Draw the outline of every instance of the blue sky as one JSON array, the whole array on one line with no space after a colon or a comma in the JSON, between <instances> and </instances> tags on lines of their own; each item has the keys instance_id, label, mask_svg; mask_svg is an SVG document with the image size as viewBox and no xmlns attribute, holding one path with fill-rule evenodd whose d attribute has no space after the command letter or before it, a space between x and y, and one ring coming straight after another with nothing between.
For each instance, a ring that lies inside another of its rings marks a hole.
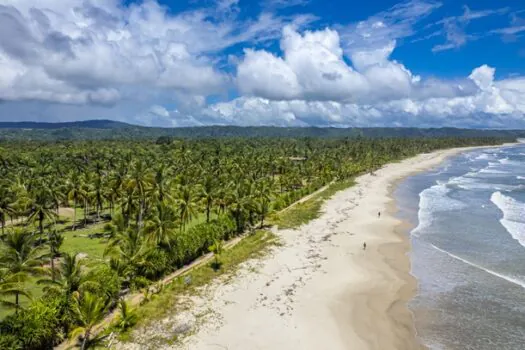
<instances>
[{"instance_id":1,"label":"blue sky","mask_svg":"<svg viewBox=\"0 0 525 350\"><path fill-rule=\"evenodd\" d=\"M1 0L0 9L0 121L66 121L104 118L145 125L178 126L218 124L305 126L446 126L496 128L525 128L525 2L510 0L489 1L485 0L336 1L306 0L184 0L180 1L58 0Z\"/></svg>"}]
</instances>

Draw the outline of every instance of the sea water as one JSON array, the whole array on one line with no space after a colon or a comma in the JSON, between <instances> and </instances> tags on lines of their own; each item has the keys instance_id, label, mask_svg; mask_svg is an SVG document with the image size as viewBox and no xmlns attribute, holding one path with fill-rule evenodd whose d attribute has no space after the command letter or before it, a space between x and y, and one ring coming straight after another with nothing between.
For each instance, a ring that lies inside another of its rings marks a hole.
<instances>
[{"instance_id":1,"label":"sea water","mask_svg":"<svg viewBox=\"0 0 525 350\"><path fill-rule=\"evenodd\" d=\"M418 279L418 293L409 304L415 318L417 333L423 343L432 349L525 349L525 144L509 147L478 149L450 158L437 168L431 171L407 178L400 184L395 193L400 210L399 216L414 223L415 228L410 232L412 274Z\"/></svg>"}]
</instances>

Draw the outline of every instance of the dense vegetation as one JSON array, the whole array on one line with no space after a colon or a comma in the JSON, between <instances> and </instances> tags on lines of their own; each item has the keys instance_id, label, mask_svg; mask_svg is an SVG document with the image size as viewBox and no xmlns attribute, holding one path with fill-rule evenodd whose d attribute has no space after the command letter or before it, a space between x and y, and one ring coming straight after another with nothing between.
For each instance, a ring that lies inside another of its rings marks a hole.
<instances>
[{"instance_id":1,"label":"dense vegetation","mask_svg":"<svg viewBox=\"0 0 525 350\"><path fill-rule=\"evenodd\" d=\"M292 137L296 138L307 137L339 138L350 137L365 137L374 138L397 137L432 137L487 137L510 138L525 137L525 130L492 130L441 128L331 128L306 127L302 128L262 126L258 127L212 126L173 128L144 127L108 120L91 120L89 121L58 123L21 122L0 122L0 140L38 140L42 141L65 140L127 140L165 138L198 138L221 137Z\"/></svg>"},{"instance_id":2,"label":"dense vegetation","mask_svg":"<svg viewBox=\"0 0 525 350\"><path fill-rule=\"evenodd\" d=\"M268 216L332 181L346 181L361 173L371 171L388 162L440 148L496 144L504 140L490 138L390 139L205 139L197 140L65 142L51 143L18 142L4 144L0 151L0 300L5 310L10 310L0 323L0 349L48 349L70 335L80 335L82 349L92 347L102 340L92 330L110 310L118 307L121 311L118 327L127 328L133 324L127 305L119 299L127 291L145 287L211 250L217 252L224 242L252 227L262 226Z\"/></svg>"}]
</instances>

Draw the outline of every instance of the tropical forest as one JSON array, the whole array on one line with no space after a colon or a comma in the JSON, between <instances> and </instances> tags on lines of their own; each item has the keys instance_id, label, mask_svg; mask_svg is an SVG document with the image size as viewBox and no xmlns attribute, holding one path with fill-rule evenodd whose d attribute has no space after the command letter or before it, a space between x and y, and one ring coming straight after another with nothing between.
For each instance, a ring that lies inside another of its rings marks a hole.
<instances>
[{"instance_id":1,"label":"tropical forest","mask_svg":"<svg viewBox=\"0 0 525 350\"><path fill-rule=\"evenodd\" d=\"M393 138L237 137L182 139L164 137L160 139L120 140L0 141L0 349L45 349L75 347L86 349L110 346L111 339L125 335L138 323L162 311L156 299L168 302L178 291L190 289L204 277L211 278L230 266L234 255L239 260L247 258L253 253L243 255L228 248L235 242L252 239L251 251L262 249L260 242L270 241L270 226L291 226L287 220L299 220L282 212L306 196L351 185L357 175L373 172L387 163L442 148L500 144L507 139L488 137ZM213 257L201 264L199 273L192 272L190 267L207 256Z\"/></svg>"}]
</instances>

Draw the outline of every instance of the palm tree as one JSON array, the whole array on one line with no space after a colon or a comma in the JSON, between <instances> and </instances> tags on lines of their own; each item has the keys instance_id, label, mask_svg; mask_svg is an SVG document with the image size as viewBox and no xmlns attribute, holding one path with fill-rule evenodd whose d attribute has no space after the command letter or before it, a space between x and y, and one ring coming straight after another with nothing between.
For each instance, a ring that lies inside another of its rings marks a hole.
<instances>
[{"instance_id":1,"label":"palm tree","mask_svg":"<svg viewBox=\"0 0 525 350\"><path fill-rule=\"evenodd\" d=\"M59 295L63 295L68 301L74 294L78 292L83 282L82 267L82 263L77 254L64 253L58 272L58 277L53 280L44 279L38 281L38 284L44 285L44 291L49 292L56 291Z\"/></svg>"},{"instance_id":2,"label":"palm tree","mask_svg":"<svg viewBox=\"0 0 525 350\"><path fill-rule=\"evenodd\" d=\"M153 182L152 176L148 169L143 161L135 162L135 165L131 172L129 177L126 181L124 187L129 190L137 197L139 202L136 222L138 227L142 227L142 222L143 216L146 205L146 198L147 194L150 189Z\"/></svg>"},{"instance_id":3,"label":"palm tree","mask_svg":"<svg viewBox=\"0 0 525 350\"><path fill-rule=\"evenodd\" d=\"M184 186L180 191L177 200L177 210L179 217L181 225L181 231L184 231L187 223L195 216L196 212L196 207L193 198L192 192L188 186Z\"/></svg>"},{"instance_id":4,"label":"palm tree","mask_svg":"<svg viewBox=\"0 0 525 350\"><path fill-rule=\"evenodd\" d=\"M38 221L38 225L41 238L43 238L44 230L43 224L44 220L50 220L54 222L57 216L55 209L55 199L50 192L44 183L40 183L32 189L29 194L30 196L30 213L28 217L28 222L31 223Z\"/></svg>"},{"instance_id":5,"label":"palm tree","mask_svg":"<svg viewBox=\"0 0 525 350\"><path fill-rule=\"evenodd\" d=\"M110 264L111 268L117 272L120 277L124 279L125 284L131 284L139 274L141 270L147 269L152 264L147 259L148 254L151 252L152 248L148 241L145 238L142 231L135 226L132 226L116 234L114 238L110 240L108 245L104 254L111 256Z\"/></svg>"},{"instance_id":6,"label":"palm tree","mask_svg":"<svg viewBox=\"0 0 525 350\"><path fill-rule=\"evenodd\" d=\"M214 254L214 260L213 267L216 271L220 268L221 264L219 257L222 255L223 251L223 241L218 239L214 239L214 244L207 249Z\"/></svg>"},{"instance_id":7,"label":"palm tree","mask_svg":"<svg viewBox=\"0 0 525 350\"><path fill-rule=\"evenodd\" d=\"M11 274L7 269L3 268L0 271L0 305L1 305L7 308L17 308L17 298L14 302L8 299L10 297L18 295L22 295L30 299L30 296L24 289L19 282L18 274Z\"/></svg>"},{"instance_id":8,"label":"palm tree","mask_svg":"<svg viewBox=\"0 0 525 350\"><path fill-rule=\"evenodd\" d=\"M238 233L242 232L244 225L245 215L246 211L250 211L253 206L251 197L249 195L249 187L252 187L247 183L232 183L230 186L230 190L228 194L228 202L229 210L234 218L236 223Z\"/></svg>"},{"instance_id":9,"label":"palm tree","mask_svg":"<svg viewBox=\"0 0 525 350\"><path fill-rule=\"evenodd\" d=\"M260 227L261 229L264 225L264 221L266 217L270 211L271 207L271 201L269 198L263 197L257 197L255 200L255 206L256 212L259 216L260 223Z\"/></svg>"},{"instance_id":10,"label":"palm tree","mask_svg":"<svg viewBox=\"0 0 525 350\"><path fill-rule=\"evenodd\" d=\"M92 186L93 193L92 193L95 205L97 217L97 220L100 220L100 212L103 208L104 188L103 178L102 171L102 166L99 161L95 165L95 171L96 175L94 180Z\"/></svg>"},{"instance_id":11,"label":"palm tree","mask_svg":"<svg viewBox=\"0 0 525 350\"><path fill-rule=\"evenodd\" d=\"M59 256L60 254L60 246L62 245L64 238L62 235L55 230L52 230L48 235L48 244L50 252L49 252L51 268L52 279L54 282L55 278L55 267L54 262L55 258Z\"/></svg>"},{"instance_id":12,"label":"palm tree","mask_svg":"<svg viewBox=\"0 0 525 350\"><path fill-rule=\"evenodd\" d=\"M68 199L73 201L73 209L74 209L72 230L74 231L76 228L76 221L77 223L76 216L77 206L80 201L85 198L87 194L84 189L83 182L82 184L81 178L75 170L70 175L67 185L67 193Z\"/></svg>"},{"instance_id":13,"label":"palm tree","mask_svg":"<svg viewBox=\"0 0 525 350\"><path fill-rule=\"evenodd\" d=\"M264 220L266 216L269 212L271 207L272 181L268 181L265 179L257 182L256 186L255 201L255 209L261 221L261 229L264 224Z\"/></svg>"},{"instance_id":14,"label":"palm tree","mask_svg":"<svg viewBox=\"0 0 525 350\"><path fill-rule=\"evenodd\" d=\"M15 229L5 235L2 239L1 244L0 267L8 271L19 286L18 289L20 289L24 282L31 276L35 276L43 274L45 270L42 267L44 254L40 248L35 248L35 236L27 231ZM19 297L22 293L15 291L15 306L18 311L19 305Z\"/></svg>"},{"instance_id":15,"label":"palm tree","mask_svg":"<svg viewBox=\"0 0 525 350\"><path fill-rule=\"evenodd\" d=\"M119 314L117 322L117 326L120 331L125 331L136 324L138 320L138 316L136 312L127 304L125 300L121 299L118 305L119 310Z\"/></svg>"},{"instance_id":16,"label":"palm tree","mask_svg":"<svg viewBox=\"0 0 525 350\"><path fill-rule=\"evenodd\" d=\"M206 217L206 222L210 222L210 213L212 209L213 203L215 202L216 192L216 187L214 179L212 176L206 176L201 186L199 196L201 200L205 207Z\"/></svg>"},{"instance_id":17,"label":"palm tree","mask_svg":"<svg viewBox=\"0 0 525 350\"><path fill-rule=\"evenodd\" d=\"M64 189L65 185L60 178L55 177L48 180L45 185L48 193L48 195L53 204L54 208L57 218L59 214L59 210L60 204L64 202L64 199L68 199L64 195Z\"/></svg>"},{"instance_id":18,"label":"palm tree","mask_svg":"<svg viewBox=\"0 0 525 350\"><path fill-rule=\"evenodd\" d=\"M155 174L153 184L153 190L154 196L157 200L161 202L165 200L172 200L170 192L170 183L168 175L171 169L163 164L161 164L155 168Z\"/></svg>"},{"instance_id":19,"label":"palm tree","mask_svg":"<svg viewBox=\"0 0 525 350\"><path fill-rule=\"evenodd\" d=\"M105 298L99 297L88 292L84 292L80 297L76 298L75 310L77 315L77 320L79 325L72 333L73 337L81 336L80 349L83 350L93 348L101 343L104 337L99 337L91 338L94 327L103 320L108 309L108 306Z\"/></svg>"},{"instance_id":20,"label":"palm tree","mask_svg":"<svg viewBox=\"0 0 525 350\"><path fill-rule=\"evenodd\" d=\"M115 215L112 218L111 222L105 224L103 229L108 239L111 240L115 239L118 234L124 232L129 227L123 215L120 212Z\"/></svg>"},{"instance_id":21,"label":"palm tree","mask_svg":"<svg viewBox=\"0 0 525 350\"><path fill-rule=\"evenodd\" d=\"M13 204L13 215L10 216L11 223L13 223L13 219L19 215L24 213L24 212L28 207L30 202L29 197L28 190L27 186L22 179L21 176L16 176L12 182L10 188L15 197L15 201Z\"/></svg>"},{"instance_id":22,"label":"palm tree","mask_svg":"<svg viewBox=\"0 0 525 350\"><path fill-rule=\"evenodd\" d=\"M119 166L115 171L111 172L108 181L108 185L106 197L109 203L110 211L111 216L113 216L113 211L114 205L121 197L122 187L125 181L127 175L128 169L124 166Z\"/></svg>"},{"instance_id":23,"label":"palm tree","mask_svg":"<svg viewBox=\"0 0 525 350\"><path fill-rule=\"evenodd\" d=\"M155 208L155 210L146 222L144 230L149 240L153 242L157 245L165 245L169 247L172 236L176 228L178 218L174 209L170 206L163 202L158 202Z\"/></svg>"},{"instance_id":24,"label":"palm tree","mask_svg":"<svg viewBox=\"0 0 525 350\"><path fill-rule=\"evenodd\" d=\"M6 224L6 220L8 216L12 218L16 213L15 205L16 199L15 195L6 183L3 183L0 187L0 219L2 236L5 233L4 230Z\"/></svg>"},{"instance_id":25,"label":"palm tree","mask_svg":"<svg viewBox=\"0 0 525 350\"><path fill-rule=\"evenodd\" d=\"M43 290L46 295L55 295L61 298L61 301L59 305L59 316L62 321L62 326L66 334L68 332L71 325L68 320L73 320L75 316L74 303L75 305L75 298L78 294L81 287L85 283L82 271L82 262L78 259L77 254L71 254L65 253L63 257L55 276L55 280L47 278L37 281L38 284L43 286Z\"/></svg>"},{"instance_id":26,"label":"palm tree","mask_svg":"<svg viewBox=\"0 0 525 350\"><path fill-rule=\"evenodd\" d=\"M91 172L86 170L83 174L81 182L82 183L81 190L83 194L82 196L84 213L84 226L87 225L88 217L90 209L90 205L92 190L92 181L93 183L92 177L93 177Z\"/></svg>"},{"instance_id":27,"label":"palm tree","mask_svg":"<svg viewBox=\"0 0 525 350\"><path fill-rule=\"evenodd\" d=\"M228 205L228 195L227 191L228 189L223 186L217 189L216 197L215 200L215 204L217 208L217 214L220 215L224 214L226 206Z\"/></svg>"}]
</instances>

